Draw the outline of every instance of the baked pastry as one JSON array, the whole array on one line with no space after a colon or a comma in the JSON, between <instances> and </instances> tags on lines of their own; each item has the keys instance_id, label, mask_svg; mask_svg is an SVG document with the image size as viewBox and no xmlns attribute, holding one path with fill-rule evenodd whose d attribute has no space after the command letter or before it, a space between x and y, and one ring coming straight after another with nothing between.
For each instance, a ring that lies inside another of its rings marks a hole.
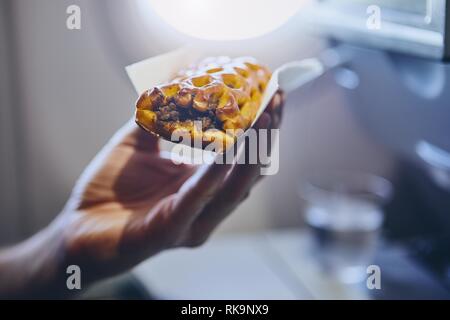
<instances>
[{"instance_id":1,"label":"baked pastry","mask_svg":"<svg viewBox=\"0 0 450 320\"><path fill-rule=\"evenodd\" d=\"M255 59L246 57L232 59L228 57L219 57L215 58L208 58L179 72L170 83L160 85L144 92L136 102L136 123L149 132L163 137L168 140L172 140L173 134L188 134L192 140L201 139L202 148L214 142L216 149L225 150L234 143L238 135L250 127L255 118L262 101L263 94L271 77L271 73L268 68L259 65Z\"/></svg>"}]
</instances>

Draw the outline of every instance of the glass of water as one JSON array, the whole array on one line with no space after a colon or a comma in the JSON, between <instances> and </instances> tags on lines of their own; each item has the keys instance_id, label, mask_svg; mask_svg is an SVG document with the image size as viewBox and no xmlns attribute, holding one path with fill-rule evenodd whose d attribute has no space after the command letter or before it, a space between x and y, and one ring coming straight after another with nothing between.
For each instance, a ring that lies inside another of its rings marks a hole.
<instances>
[{"instance_id":1,"label":"glass of water","mask_svg":"<svg viewBox=\"0 0 450 320\"><path fill-rule=\"evenodd\" d=\"M335 277L341 282L349 284L361 282L367 277L366 270L372 261L379 237L381 227L383 223L383 206L390 198L392 194L392 184L387 180L381 177L366 173L346 172L322 172L308 177L301 182L299 190L300 196L306 205L305 214L305 221L313 234L313 248L312 253L325 272Z\"/></svg>"}]
</instances>

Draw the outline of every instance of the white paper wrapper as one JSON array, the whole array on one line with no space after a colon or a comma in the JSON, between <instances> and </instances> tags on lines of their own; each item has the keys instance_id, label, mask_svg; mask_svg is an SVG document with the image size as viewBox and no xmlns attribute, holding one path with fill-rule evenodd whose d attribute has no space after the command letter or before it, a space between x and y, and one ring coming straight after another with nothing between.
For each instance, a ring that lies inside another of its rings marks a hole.
<instances>
[{"instance_id":1,"label":"white paper wrapper","mask_svg":"<svg viewBox=\"0 0 450 320\"><path fill-rule=\"evenodd\" d=\"M190 47L184 47L168 53L154 57L148 59L131 65L126 68L127 73L136 91L139 95L151 88L169 81L178 71L203 58L206 58L205 54ZM322 64L316 59L308 59L300 61L295 61L287 63L275 70L264 94L261 105L253 124L257 121L268 105L270 101L278 89L282 89L285 93L291 92L322 75L324 71Z\"/></svg>"}]
</instances>

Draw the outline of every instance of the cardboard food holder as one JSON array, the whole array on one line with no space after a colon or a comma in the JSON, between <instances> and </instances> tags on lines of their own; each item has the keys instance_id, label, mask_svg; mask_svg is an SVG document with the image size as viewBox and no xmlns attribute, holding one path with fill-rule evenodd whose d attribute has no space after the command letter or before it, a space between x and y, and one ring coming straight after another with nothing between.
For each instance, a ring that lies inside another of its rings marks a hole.
<instances>
[{"instance_id":1,"label":"cardboard food holder","mask_svg":"<svg viewBox=\"0 0 450 320\"><path fill-rule=\"evenodd\" d=\"M126 67L127 73L136 91L139 95L147 90L159 85L169 82L180 70L206 57L205 53L190 47L184 47L179 49L141 61ZM268 105L272 98L280 88L286 93L292 92L322 75L324 71L322 64L316 59L307 59L300 61L293 61L285 64L275 70L267 87L263 96L262 102L252 125L257 121Z\"/></svg>"}]
</instances>

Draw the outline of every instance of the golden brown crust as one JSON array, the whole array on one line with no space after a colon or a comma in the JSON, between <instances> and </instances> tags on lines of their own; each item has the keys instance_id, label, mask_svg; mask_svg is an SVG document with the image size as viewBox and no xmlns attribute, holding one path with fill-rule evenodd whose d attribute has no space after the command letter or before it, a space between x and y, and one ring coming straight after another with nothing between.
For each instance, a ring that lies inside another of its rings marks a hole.
<instances>
[{"instance_id":1,"label":"golden brown crust","mask_svg":"<svg viewBox=\"0 0 450 320\"><path fill-rule=\"evenodd\" d=\"M217 58L207 58L199 63L179 72L170 83L158 86L143 93L137 102L136 121L141 127L170 141L173 133L185 132L192 138L200 138L204 147L212 142L223 142L225 149L236 140L235 130L244 131L249 128L255 118L261 103L262 97L271 76L270 71L265 67L260 65L252 58L247 57L232 59L225 57Z\"/></svg>"}]
</instances>

